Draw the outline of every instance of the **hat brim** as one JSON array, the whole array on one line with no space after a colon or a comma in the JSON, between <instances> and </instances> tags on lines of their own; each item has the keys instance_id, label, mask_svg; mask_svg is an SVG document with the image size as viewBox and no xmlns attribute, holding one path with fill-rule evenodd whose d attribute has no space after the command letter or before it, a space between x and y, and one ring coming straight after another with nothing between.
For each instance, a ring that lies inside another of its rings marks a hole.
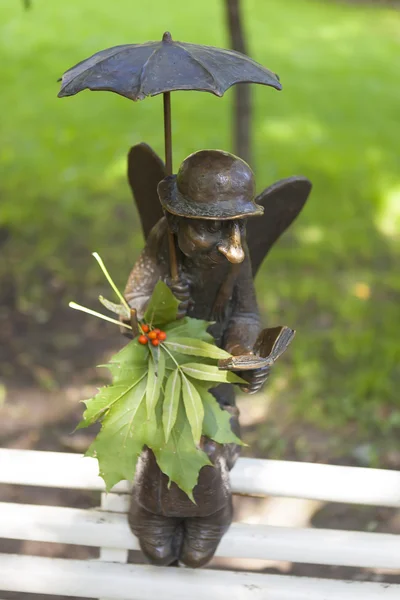
<instances>
[{"instance_id":1,"label":"hat brim","mask_svg":"<svg viewBox=\"0 0 400 600\"><path fill-rule=\"evenodd\" d=\"M232 200L226 201L221 200L216 203L212 204L197 203L186 199L179 191L176 184L176 175L172 175L167 177L158 184L158 194L162 205L164 209L173 215L196 219L222 220L226 220L256 216L262 215L264 211L263 207L243 197L237 197Z\"/></svg>"}]
</instances>

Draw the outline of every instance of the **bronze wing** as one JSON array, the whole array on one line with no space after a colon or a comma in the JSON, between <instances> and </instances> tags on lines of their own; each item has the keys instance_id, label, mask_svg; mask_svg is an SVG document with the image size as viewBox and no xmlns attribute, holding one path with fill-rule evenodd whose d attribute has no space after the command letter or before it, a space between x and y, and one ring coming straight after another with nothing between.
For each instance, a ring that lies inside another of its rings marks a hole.
<instances>
[{"instance_id":1,"label":"bronze wing","mask_svg":"<svg viewBox=\"0 0 400 600\"><path fill-rule=\"evenodd\" d=\"M264 206L264 215L247 220L247 240L252 266L253 276L255 276L261 264L273 245L280 236L289 226L301 211L310 193L312 184L306 177L294 176L279 181L267 188L257 196L256 203Z\"/></svg>"},{"instance_id":2,"label":"bronze wing","mask_svg":"<svg viewBox=\"0 0 400 600\"><path fill-rule=\"evenodd\" d=\"M136 204L141 222L143 233L146 240L152 227L163 217L163 212L157 192L157 185L166 175L166 171L165 166L161 158L145 143L141 143L132 147L128 154L128 169L127 171L128 179Z\"/></svg>"}]
</instances>

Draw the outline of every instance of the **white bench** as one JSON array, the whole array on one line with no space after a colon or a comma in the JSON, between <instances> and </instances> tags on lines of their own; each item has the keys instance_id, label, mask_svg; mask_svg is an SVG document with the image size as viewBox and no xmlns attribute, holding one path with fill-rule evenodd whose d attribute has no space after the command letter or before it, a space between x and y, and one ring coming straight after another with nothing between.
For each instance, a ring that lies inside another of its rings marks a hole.
<instances>
[{"instance_id":1,"label":"white bench","mask_svg":"<svg viewBox=\"0 0 400 600\"><path fill-rule=\"evenodd\" d=\"M0 538L93 546L100 548L100 560L75 560L0 553L0 590L19 592L122 600L258 600L400 600L400 585L336 580L205 569L167 568L127 564L128 550L140 548L125 519L129 500L129 484L121 482L106 496L102 480L97 475L97 461L74 454L0 449L0 484L12 484L98 491L101 496L101 508L91 509L0 503ZM271 559L322 565L335 565L370 568L400 569L400 536L377 533L292 528L234 523L218 547L217 556L238 558ZM400 473L392 471L339 466L241 458L231 474L233 492L244 495L290 497L400 508Z\"/></svg>"}]
</instances>

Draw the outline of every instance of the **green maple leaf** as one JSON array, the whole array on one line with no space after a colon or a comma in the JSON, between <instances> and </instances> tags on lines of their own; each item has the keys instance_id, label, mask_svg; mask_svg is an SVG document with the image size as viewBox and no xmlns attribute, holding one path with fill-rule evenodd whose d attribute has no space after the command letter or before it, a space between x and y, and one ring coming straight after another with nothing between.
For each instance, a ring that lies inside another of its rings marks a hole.
<instances>
[{"instance_id":1,"label":"green maple leaf","mask_svg":"<svg viewBox=\"0 0 400 600\"><path fill-rule=\"evenodd\" d=\"M101 365L108 368L111 372L113 376L113 384L109 386L101 388L95 397L84 401L86 407L82 421L78 424L77 429L85 428L99 420L101 420L111 407L117 402L124 399L125 395L131 393L134 388L143 378L147 374L149 352L147 348L139 344L137 340L133 340L119 352L111 358L111 362L107 365Z\"/></svg>"},{"instance_id":2,"label":"green maple leaf","mask_svg":"<svg viewBox=\"0 0 400 600\"><path fill-rule=\"evenodd\" d=\"M174 341L183 336L197 339L215 345L215 341L212 335L208 331L209 326L213 324L212 322L187 317L167 325L164 329L167 334L169 341Z\"/></svg>"},{"instance_id":3,"label":"green maple leaf","mask_svg":"<svg viewBox=\"0 0 400 600\"><path fill-rule=\"evenodd\" d=\"M147 362L143 365L134 365L124 364L110 363L106 365L99 365L99 367L106 368L111 372L114 384L120 381L130 381L134 380L138 377L144 372L147 372L148 366Z\"/></svg>"},{"instance_id":4,"label":"green maple leaf","mask_svg":"<svg viewBox=\"0 0 400 600\"><path fill-rule=\"evenodd\" d=\"M194 502L193 493L193 489L197 483L200 470L204 466L212 464L206 453L196 447L193 437L190 425L187 419L182 405L180 405L178 410L176 422L172 430L168 442L162 441L161 443L150 446L154 452L158 465L162 471L186 493L190 499ZM163 433L159 428L159 438L163 438Z\"/></svg>"},{"instance_id":5,"label":"green maple leaf","mask_svg":"<svg viewBox=\"0 0 400 600\"><path fill-rule=\"evenodd\" d=\"M230 443L235 443L239 445L245 445L232 431L230 420L231 416L228 411L222 409L213 395L205 389L199 388L199 393L202 399L204 410L203 434L221 444Z\"/></svg>"},{"instance_id":6,"label":"green maple leaf","mask_svg":"<svg viewBox=\"0 0 400 600\"><path fill-rule=\"evenodd\" d=\"M111 358L108 364L98 366L107 368L111 373L113 377L113 384L118 381L133 380L140 377L142 373L147 371L149 358L149 349L145 346L139 344L137 338L126 345L126 346Z\"/></svg>"},{"instance_id":7,"label":"green maple leaf","mask_svg":"<svg viewBox=\"0 0 400 600\"><path fill-rule=\"evenodd\" d=\"M179 405L181 394L181 379L179 370L177 367L170 375L167 381L165 389L165 397L163 405L163 412L162 419L165 438L165 441L168 442L171 431L176 422Z\"/></svg>"},{"instance_id":8,"label":"green maple leaf","mask_svg":"<svg viewBox=\"0 0 400 600\"><path fill-rule=\"evenodd\" d=\"M159 468L193 500L193 490L203 466L212 464L207 456L199 447L200 437L205 435L219 443L242 443L231 429L229 413L221 409L216 400L207 390L220 382L243 383L243 379L228 371L219 371L216 360L230 356L227 352L217 347L213 338L207 330L212 323L187 317L178 321L174 321L179 303L164 282L159 281L149 302L145 315L145 321L150 325L164 327L168 339L156 349L147 345L142 345L135 339L113 356L107 366L113 377L113 383L101 389L95 397L85 401L86 409L78 428L86 427L97 421L102 423L101 430L86 454L98 458L100 473L109 491L118 481L125 479L132 480L135 473L137 461L145 445L154 451Z\"/></svg>"},{"instance_id":9,"label":"green maple leaf","mask_svg":"<svg viewBox=\"0 0 400 600\"><path fill-rule=\"evenodd\" d=\"M149 353L148 347L139 344L137 338L129 343L110 359L110 364L118 365L123 366L147 366L148 357Z\"/></svg>"},{"instance_id":10,"label":"green maple leaf","mask_svg":"<svg viewBox=\"0 0 400 600\"><path fill-rule=\"evenodd\" d=\"M78 424L77 429L85 428L102 419L116 402L125 401L127 396L129 397L133 394L136 394L136 386L142 381L146 374L146 372L142 370L136 379L131 378L124 381L120 381L110 386L102 388L94 398L84 401L86 405L86 409L83 415L83 420Z\"/></svg>"},{"instance_id":11,"label":"green maple leaf","mask_svg":"<svg viewBox=\"0 0 400 600\"><path fill-rule=\"evenodd\" d=\"M88 456L97 457L99 464L99 474L105 480L107 492L119 481L124 479L132 480L135 473L137 461L144 444L144 436L143 425L146 421L144 417L145 407L146 379L145 377L113 405L102 422L101 430L87 452Z\"/></svg>"},{"instance_id":12,"label":"green maple leaf","mask_svg":"<svg viewBox=\"0 0 400 600\"><path fill-rule=\"evenodd\" d=\"M244 380L235 374L229 371L220 371L216 365L201 364L197 362L195 363L190 362L182 365L182 371L187 375L194 379L207 382L232 383L246 383Z\"/></svg>"},{"instance_id":13,"label":"green maple leaf","mask_svg":"<svg viewBox=\"0 0 400 600\"><path fill-rule=\"evenodd\" d=\"M165 371L165 360L164 353L160 348L157 353L157 362L152 353L151 358L148 364L148 375L146 393L147 418L149 418L153 414L160 396L161 388L164 379Z\"/></svg>"},{"instance_id":14,"label":"green maple leaf","mask_svg":"<svg viewBox=\"0 0 400 600\"><path fill-rule=\"evenodd\" d=\"M169 351L166 355L166 369L170 372L174 370L179 366L179 368L188 363L193 363L194 357L192 356ZM211 365L215 364L215 360L204 357L196 357L196 364L200 364Z\"/></svg>"},{"instance_id":15,"label":"green maple leaf","mask_svg":"<svg viewBox=\"0 0 400 600\"><path fill-rule=\"evenodd\" d=\"M181 375L182 383L182 394L186 415L190 425L194 441L198 445L200 441L202 430L204 414L204 410L200 394L194 384L182 373Z\"/></svg>"},{"instance_id":16,"label":"green maple leaf","mask_svg":"<svg viewBox=\"0 0 400 600\"><path fill-rule=\"evenodd\" d=\"M193 356L217 359L224 359L231 356L229 353L213 344L211 344L199 339L187 337L180 337L176 339L168 339L168 341L164 342L167 348L172 351Z\"/></svg>"},{"instance_id":17,"label":"green maple leaf","mask_svg":"<svg viewBox=\"0 0 400 600\"><path fill-rule=\"evenodd\" d=\"M147 307L144 317L146 322L156 327L161 327L171 322L175 321L178 307L180 303L175 297L167 285L160 280L156 285Z\"/></svg>"}]
</instances>

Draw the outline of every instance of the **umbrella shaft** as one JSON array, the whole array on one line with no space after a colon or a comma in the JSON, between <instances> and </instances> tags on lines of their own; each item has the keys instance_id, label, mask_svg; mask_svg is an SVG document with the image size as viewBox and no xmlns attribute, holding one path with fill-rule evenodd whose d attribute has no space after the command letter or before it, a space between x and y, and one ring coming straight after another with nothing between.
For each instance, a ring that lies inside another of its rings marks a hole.
<instances>
[{"instance_id":1,"label":"umbrella shaft","mask_svg":"<svg viewBox=\"0 0 400 600\"><path fill-rule=\"evenodd\" d=\"M167 175L172 175L173 171L172 158L172 142L171 119L171 107L170 92L163 93L164 115L164 125L165 147L165 162ZM169 255L171 278L176 281L178 278L178 270L176 246L174 234L169 229L168 234Z\"/></svg>"},{"instance_id":2,"label":"umbrella shaft","mask_svg":"<svg viewBox=\"0 0 400 600\"><path fill-rule=\"evenodd\" d=\"M172 160L172 142L171 119L171 105L170 92L163 93L164 109L164 125L165 147L165 159L167 175L172 175L173 171Z\"/></svg>"},{"instance_id":3,"label":"umbrella shaft","mask_svg":"<svg viewBox=\"0 0 400 600\"><path fill-rule=\"evenodd\" d=\"M177 262L177 257L175 241L175 236L169 229L168 234L169 257L170 265L170 269L171 277L173 281L177 281L179 278Z\"/></svg>"}]
</instances>

